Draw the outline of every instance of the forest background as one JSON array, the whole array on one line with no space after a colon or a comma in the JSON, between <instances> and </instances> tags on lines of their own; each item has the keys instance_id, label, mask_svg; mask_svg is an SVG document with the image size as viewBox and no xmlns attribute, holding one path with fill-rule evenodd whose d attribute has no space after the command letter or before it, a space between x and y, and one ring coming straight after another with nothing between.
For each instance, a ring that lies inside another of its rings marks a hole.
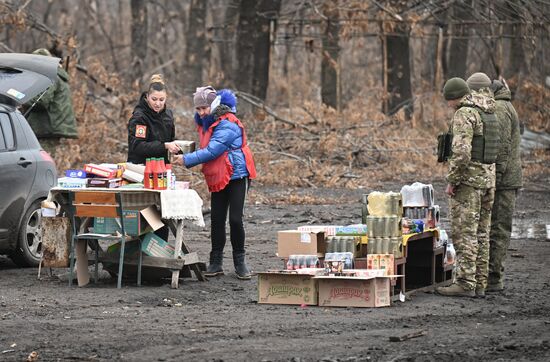
<instances>
[{"instance_id":1,"label":"forest background","mask_svg":"<svg viewBox=\"0 0 550 362\"><path fill-rule=\"evenodd\" d=\"M256 158L259 185L288 188L289 192L282 201L262 192L250 194L254 202L267 203L287 202L301 203L324 202L292 193L293 187L312 187L382 189L387 181L430 183L444 178L446 165L436 163L436 135L445 129L452 114L441 94L445 80L455 76L466 78L479 70L494 78L503 77L513 92L513 103L526 129L537 132L550 132L550 3L543 0L434 0L430 1L278 0L153 0L77 0L16 0L0 2L0 50L4 52L30 52L43 46L63 59L63 65L69 71L80 139L64 139L55 159L59 171L82 167L84 163L125 162L127 151L127 122L152 73L163 73L168 87L168 103L175 113L177 139L197 140L193 119L192 94L196 87L208 84L237 91L240 116L247 128L248 139ZM523 155L524 176L535 179L550 166L550 149L526 149ZM208 195L199 169L177 169L178 180L189 180L204 198Z\"/></svg>"}]
</instances>

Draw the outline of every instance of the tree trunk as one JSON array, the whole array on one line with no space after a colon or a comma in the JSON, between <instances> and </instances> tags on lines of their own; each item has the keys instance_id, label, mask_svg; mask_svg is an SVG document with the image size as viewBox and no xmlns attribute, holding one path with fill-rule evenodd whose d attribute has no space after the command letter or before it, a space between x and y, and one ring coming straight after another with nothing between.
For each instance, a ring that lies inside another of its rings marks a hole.
<instances>
[{"instance_id":1,"label":"tree trunk","mask_svg":"<svg viewBox=\"0 0 550 362\"><path fill-rule=\"evenodd\" d=\"M407 24L398 23L393 31L396 35L386 35L386 40L387 82L387 86L386 91L388 95L386 108L389 115L393 114L403 107L405 107L405 118L409 119L413 111L411 80L409 37L410 30Z\"/></svg>"},{"instance_id":2,"label":"tree trunk","mask_svg":"<svg viewBox=\"0 0 550 362\"><path fill-rule=\"evenodd\" d=\"M267 0L252 1L254 0L242 0L240 4L240 16L237 31L237 49L238 69L236 72L238 79L239 89L252 94L264 101L266 97L269 76L270 56L271 43L270 40L272 21L276 19L282 1L278 0L271 1Z\"/></svg>"},{"instance_id":3,"label":"tree trunk","mask_svg":"<svg viewBox=\"0 0 550 362\"><path fill-rule=\"evenodd\" d=\"M514 34L511 40L509 55L510 56L509 63L509 68L505 75L509 77L517 76L526 69L525 51L523 46L524 40L522 38L525 33L524 27L520 24L513 24L510 30L510 34ZM508 4L510 14L513 14L513 21L519 22L522 21L519 11L522 11L516 7L519 5Z\"/></svg>"},{"instance_id":4,"label":"tree trunk","mask_svg":"<svg viewBox=\"0 0 550 362\"><path fill-rule=\"evenodd\" d=\"M221 67L227 87L234 87L236 79L235 75L236 65L238 64L236 48L235 46L238 42L236 38L236 30L239 20L239 13L241 6L241 0L230 0L225 10L223 36L224 41L221 47L222 51L221 58Z\"/></svg>"},{"instance_id":5,"label":"tree trunk","mask_svg":"<svg viewBox=\"0 0 550 362\"><path fill-rule=\"evenodd\" d=\"M190 10L188 35L186 36L187 42L185 58L185 64L186 70L184 73L184 80L186 87L193 89L203 85L203 65L209 60L209 45L206 40L206 28L205 24L206 18L206 2L202 0L192 0Z\"/></svg>"},{"instance_id":6,"label":"tree trunk","mask_svg":"<svg viewBox=\"0 0 550 362\"><path fill-rule=\"evenodd\" d=\"M448 29L448 52L443 56L447 56L443 63L445 79L449 79L453 77L458 77L465 78L467 69L468 40L469 30L468 25L456 24L451 24ZM451 7L450 11L455 22L469 18L471 15L468 10L468 7L461 3L457 3ZM471 0L467 1L471 4Z\"/></svg>"},{"instance_id":7,"label":"tree trunk","mask_svg":"<svg viewBox=\"0 0 550 362\"><path fill-rule=\"evenodd\" d=\"M340 101L340 83L339 74L340 76L339 59L340 50L339 43L339 35L340 27L339 20L338 3L330 1L325 3L323 9L324 16L328 17L325 32L322 42L322 49L321 92L322 102L327 105L340 111L341 106Z\"/></svg>"},{"instance_id":8,"label":"tree trunk","mask_svg":"<svg viewBox=\"0 0 550 362\"><path fill-rule=\"evenodd\" d=\"M133 78L136 79L141 79L145 71L147 54L148 40L147 4L147 1L143 0L131 0L132 21L131 28L131 46L132 64L134 69Z\"/></svg>"}]
</instances>

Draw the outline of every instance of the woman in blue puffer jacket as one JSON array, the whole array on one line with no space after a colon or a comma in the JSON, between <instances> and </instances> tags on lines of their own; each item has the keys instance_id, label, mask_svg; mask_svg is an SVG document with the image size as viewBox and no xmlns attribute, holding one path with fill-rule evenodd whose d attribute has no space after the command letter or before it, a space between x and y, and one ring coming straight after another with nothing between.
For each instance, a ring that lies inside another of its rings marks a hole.
<instances>
[{"instance_id":1,"label":"woman in blue puffer jacket","mask_svg":"<svg viewBox=\"0 0 550 362\"><path fill-rule=\"evenodd\" d=\"M202 171L205 177L211 196L211 237L212 249L210 255L210 262L205 275L211 276L223 275L223 252L226 241L225 225L229 208L230 237L233 250L233 258L236 274L239 279L251 279L251 273L245 262L245 233L243 223L243 212L245 199L249 184L249 180L257 177L252 153L247 143L245 130L239 119L235 116L237 100L232 91L225 89L217 92L210 86L197 88L194 98L194 104L196 109L195 120L200 139L200 147L197 151L183 155L177 162L182 164L189 168L202 163Z\"/></svg>"}]
</instances>

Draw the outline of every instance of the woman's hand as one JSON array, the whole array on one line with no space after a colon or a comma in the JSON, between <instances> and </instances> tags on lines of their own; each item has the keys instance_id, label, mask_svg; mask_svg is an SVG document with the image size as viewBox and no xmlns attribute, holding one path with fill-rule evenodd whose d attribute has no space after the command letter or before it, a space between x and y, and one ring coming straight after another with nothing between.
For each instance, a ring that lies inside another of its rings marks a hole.
<instances>
[{"instance_id":1,"label":"woman's hand","mask_svg":"<svg viewBox=\"0 0 550 362\"><path fill-rule=\"evenodd\" d=\"M175 154L179 152L181 152L181 150L177 144L173 142L167 142L164 144L166 149L171 153Z\"/></svg>"}]
</instances>

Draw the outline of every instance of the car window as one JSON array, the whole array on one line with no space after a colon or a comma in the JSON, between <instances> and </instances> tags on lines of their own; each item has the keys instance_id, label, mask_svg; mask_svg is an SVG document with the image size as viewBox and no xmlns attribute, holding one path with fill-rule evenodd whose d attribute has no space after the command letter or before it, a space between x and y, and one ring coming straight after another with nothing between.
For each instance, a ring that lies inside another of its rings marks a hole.
<instances>
[{"instance_id":1,"label":"car window","mask_svg":"<svg viewBox=\"0 0 550 362\"><path fill-rule=\"evenodd\" d=\"M0 113L0 150L8 150L14 148L14 138L13 129L11 124L10 117L5 113Z\"/></svg>"}]
</instances>

